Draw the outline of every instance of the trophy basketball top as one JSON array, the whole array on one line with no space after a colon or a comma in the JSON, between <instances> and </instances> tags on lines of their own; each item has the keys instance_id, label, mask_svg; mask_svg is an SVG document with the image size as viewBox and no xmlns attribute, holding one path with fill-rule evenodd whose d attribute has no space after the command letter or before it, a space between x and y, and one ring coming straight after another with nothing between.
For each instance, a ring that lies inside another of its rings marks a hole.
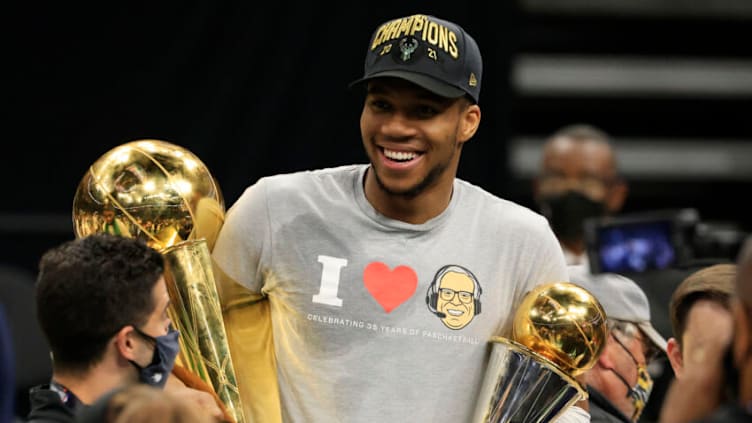
<instances>
[{"instance_id":1,"label":"trophy basketball top","mask_svg":"<svg viewBox=\"0 0 752 423\"><path fill-rule=\"evenodd\" d=\"M140 238L157 250L162 251L186 240L206 239L210 249L224 220L225 207L222 195L218 185L205 164L193 153L182 147L165 141L145 139L125 143L108 151L92 164L79 183L73 204L73 224L75 235L81 237L94 233L105 232L121 236Z\"/></svg>"},{"instance_id":2,"label":"trophy basketball top","mask_svg":"<svg viewBox=\"0 0 752 423\"><path fill-rule=\"evenodd\" d=\"M588 291L578 285L566 281L540 285L525 295L515 314L513 326L513 340L521 344L549 360L567 375L574 377L584 373L592 367L605 346L607 335L606 314L598 300Z\"/></svg>"}]
</instances>

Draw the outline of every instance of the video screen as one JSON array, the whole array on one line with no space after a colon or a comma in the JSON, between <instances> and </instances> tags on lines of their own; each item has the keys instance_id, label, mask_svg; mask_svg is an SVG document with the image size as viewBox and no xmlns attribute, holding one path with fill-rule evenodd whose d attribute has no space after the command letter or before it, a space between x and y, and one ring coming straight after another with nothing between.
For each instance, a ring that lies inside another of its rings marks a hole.
<instances>
[{"instance_id":1,"label":"video screen","mask_svg":"<svg viewBox=\"0 0 752 423\"><path fill-rule=\"evenodd\" d=\"M634 272L641 272L653 269L664 269L672 266L677 260L677 253L672 242L672 225L670 221L652 221L623 224L616 226L606 226L598 228L597 235L598 242L597 247L598 267L601 272L613 272L617 273Z\"/></svg>"}]
</instances>

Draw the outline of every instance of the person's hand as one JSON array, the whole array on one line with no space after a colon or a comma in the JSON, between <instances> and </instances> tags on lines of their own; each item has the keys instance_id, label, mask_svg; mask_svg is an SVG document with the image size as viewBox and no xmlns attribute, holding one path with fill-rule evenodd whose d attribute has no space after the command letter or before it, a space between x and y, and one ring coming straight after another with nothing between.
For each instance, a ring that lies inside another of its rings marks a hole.
<instances>
[{"instance_id":1,"label":"person's hand","mask_svg":"<svg viewBox=\"0 0 752 423\"><path fill-rule=\"evenodd\" d=\"M724 394L724 377L723 360L724 354L730 346L733 335L733 318L728 310L713 301L707 300L699 300L692 307L687 317L687 322L682 346L683 364L664 397L660 412L660 421L664 423L677 423L698 420L708 415L725 401Z\"/></svg>"},{"instance_id":2,"label":"person's hand","mask_svg":"<svg viewBox=\"0 0 752 423\"><path fill-rule=\"evenodd\" d=\"M218 422L226 422L225 417L223 412L217 404L214 398L210 393L188 387L179 379L171 373L168 379L164 389L174 395L192 403L196 404L210 416Z\"/></svg>"},{"instance_id":3,"label":"person's hand","mask_svg":"<svg viewBox=\"0 0 752 423\"><path fill-rule=\"evenodd\" d=\"M224 422L224 414L216 403L214 399L209 393L202 391L186 387L185 387L177 391L173 391L174 394L196 404L218 422Z\"/></svg>"},{"instance_id":4,"label":"person's hand","mask_svg":"<svg viewBox=\"0 0 752 423\"><path fill-rule=\"evenodd\" d=\"M730 312L723 306L714 301L708 300L698 300L692 307L687 317L686 327L684 336L682 349L686 351L685 356L684 371L692 376L694 372L703 372L708 370L708 365L713 366L710 370L714 373L720 373L722 369L722 357L725 350L731 343L733 336L733 318Z\"/></svg>"}]
</instances>

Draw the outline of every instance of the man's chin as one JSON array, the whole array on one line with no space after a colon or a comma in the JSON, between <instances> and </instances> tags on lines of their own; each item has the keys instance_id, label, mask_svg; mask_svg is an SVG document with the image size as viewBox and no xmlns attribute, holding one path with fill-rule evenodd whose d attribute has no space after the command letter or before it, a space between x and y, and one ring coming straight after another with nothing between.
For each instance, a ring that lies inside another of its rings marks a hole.
<instances>
[{"instance_id":1,"label":"man's chin","mask_svg":"<svg viewBox=\"0 0 752 423\"><path fill-rule=\"evenodd\" d=\"M378 185L381 190L390 196L401 197L408 199L413 198L420 194L425 188L421 183L411 185L407 185L403 183L390 183L384 180L379 176L378 172L374 172L375 178Z\"/></svg>"}]
</instances>

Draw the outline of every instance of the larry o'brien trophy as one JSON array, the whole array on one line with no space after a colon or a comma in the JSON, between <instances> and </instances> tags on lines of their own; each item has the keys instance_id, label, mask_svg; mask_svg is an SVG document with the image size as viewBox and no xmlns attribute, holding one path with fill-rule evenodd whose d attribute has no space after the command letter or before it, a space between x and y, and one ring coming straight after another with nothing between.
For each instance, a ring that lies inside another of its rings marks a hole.
<instances>
[{"instance_id":1,"label":"larry o'brien trophy","mask_svg":"<svg viewBox=\"0 0 752 423\"><path fill-rule=\"evenodd\" d=\"M569 406L580 400L587 398L587 392L575 378L592 367L605 346L607 334L606 315L602 307L595 297L582 287L568 282L557 282L539 286L525 295L514 316L512 340L501 337L491 338L491 354L479 395L473 423L496 423L504 422L525 423L542 423L554 420Z\"/></svg>"},{"instance_id":2,"label":"larry o'brien trophy","mask_svg":"<svg viewBox=\"0 0 752 423\"><path fill-rule=\"evenodd\" d=\"M177 361L212 387L236 423L245 423L212 268L210 251L224 220L225 206L220 189L204 163L196 156L185 148L161 140L137 140L120 145L107 152L91 165L79 184L73 203L73 224L76 237L102 232L141 239L164 255L166 264L165 277L171 301L169 312L173 324L180 333L180 353Z\"/></svg>"}]
</instances>

